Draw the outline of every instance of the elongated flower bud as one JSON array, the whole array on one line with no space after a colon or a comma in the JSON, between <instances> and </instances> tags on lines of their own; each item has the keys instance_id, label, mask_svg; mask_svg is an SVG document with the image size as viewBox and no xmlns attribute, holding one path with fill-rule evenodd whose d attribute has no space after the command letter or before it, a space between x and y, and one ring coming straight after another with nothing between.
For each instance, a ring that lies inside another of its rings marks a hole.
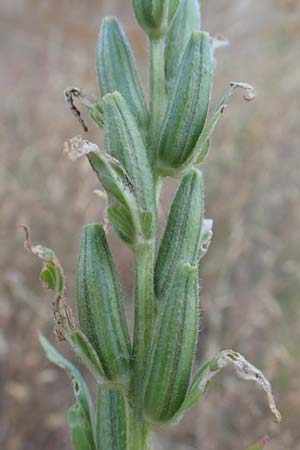
<instances>
[{"instance_id":1,"label":"elongated flower bud","mask_svg":"<svg viewBox=\"0 0 300 450\"><path fill-rule=\"evenodd\" d=\"M120 92L126 101L139 126L142 128L147 125L148 117L147 109L143 94L138 77L136 66L130 46L125 34L116 18L109 17L104 19L101 28L98 41L97 58L97 69L100 88L102 96L116 91Z\"/></svg>"},{"instance_id":2,"label":"elongated flower bud","mask_svg":"<svg viewBox=\"0 0 300 450\"><path fill-rule=\"evenodd\" d=\"M158 320L149 369L145 397L145 413L148 419L156 423L169 422L177 412L185 398L189 383L191 373L198 330L198 296L197 267L186 264L180 266L176 271L173 285L161 308Z\"/></svg>"},{"instance_id":3,"label":"elongated flower bud","mask_svg":"<svg viewBox=\"0 0 300 450\"><path fill-rule=\"evenodd\" d=\"M182 0L175 18L166 36L165 55L165 68L166 80L169 91L173 85L173 81L175 80L182 55L189 41L193 31L199 30L200 26L200 9L198 0Z\"/></svg>"},{"instance_id":4,"label":"elongated flower bud","mask_svg":"<svg viewBox=\"0 0 300 450\"><path fill-rule=\"evenodd\" d=\"M140 209L144 211L149 211L153 206L154 191L153 182L153 176L144 142L139 130L125 100L118 92L111 94L107 94L103 99L103 103L105 127L105 144L106 152L119 161L125 168L132 183L136 198Z\"/></svg>"},{"instance_id":5,"label":"elongated flower bud","mask_svg":"<svg viewBox=\"0 0 300 450\"><path fill-rule=\"evenodd\" d=\"M193 32L180 64L178 75L173 93L170 98L169 104L162 127L158 158L158 168L163 175L167 175L176 176L180 169L193 152L196 143L204 127L208 111L211 90L213 70L213 63L211 47L209 36L207 33L199 32Z\"/></svg>"},{"instance_id":6,"label":"elongated flower bud","mask_svg":"<svg viewBox=\"0 0 300 450\"><path fill-rule=\"evenodd\" d=\"M186 263L197 266L199 257L201 242L201 237L203 210L203 178L202 173L198 170L194 169L187 175L183 179L177 191L174 199L172 203L165 231L160 246L155 267L155 293L160 304L172 286L176 275L176 266L182 263Z\"/></svg>"},{"instance_id":7,"label":"elongated flower bud","mask_svg":"<svg viewBox=\"0 0 300 450\"><path fill-rule=\"evenodd\" d=\"M151 38L155 39L161 37L166 33L176 14L178 7L180 3L180 0L133 0L133 5L136 17L141 27L149 36Z\"/></svg>"},{"instance_id":8,"label":"elongated flower bud","mask_svg":"<svg viewBox=\"0 0 300 450\"><path fill-rule=\"evenodd\" d=\"M103 389L103 387L99 386L98 391L97 418L96 430L97 440L97 450L129 450L128 422L128 415L126 401L123 394L117 391L114 391L110 389Z\"/></svg>"},{"instance_id":9,"label":"elongated flower bud","mask_svg":"<svg viewBox=\"0 0 300 450\"><path fill-rule=\"evenodd\" d=\"M109 380L126 381L129 369L130 344L128 334L123 307L121 290L118 278L102 226L97 224L91 224L83 228L77 278L77 305L80 327L92 344L98 355L104 371Z\"/></svg>"}]
</instances>

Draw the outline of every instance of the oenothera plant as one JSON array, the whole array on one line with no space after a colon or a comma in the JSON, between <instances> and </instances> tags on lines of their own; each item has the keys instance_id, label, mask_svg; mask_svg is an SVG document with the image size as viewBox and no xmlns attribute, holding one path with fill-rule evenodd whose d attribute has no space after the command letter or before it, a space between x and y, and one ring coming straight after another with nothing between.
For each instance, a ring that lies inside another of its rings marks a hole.
<instances>
[{"instance_id":1,"label":"oenothera plant","mask_svg":"<svg viewBox=\"0 0 300 450\"><path fill-rule=\"evenodd\" d=\"M78 323L67 303L63 268L52 250L31 244L27 226L25 247L42 262L41 280L44 286L54 291L53 308L56 336L67 341L80 361L91 371L97 383L98 398L94 402L86 382L75 366L61 355L43 336L40 340L50 360L67 370L72 378L76 402L68 412L73 445L76 450L149 450L151 432L155 428L175 426L186 412L202 398L214 376L225 366L232 365L242 378L256 381L267 393L270 406L278 421L280 417L272 396L271 386L262 373L235 351L225 350L207 362L192 375L199 320L199 263L207 251L212 235L212 221L204 217L203 175L199 168L208 154L211 134L223 112L229 98L236 88L244 88L247 101L253 97L252 87L245 83L233 82L207 120L213 80L215 40L206 32L200 31L200 12L197 0L133 0L133 7L138 22L149 38L150 52L150 100L148 109L139 80L132 52L123 29L116 18L104 18L99 35L97 54L97 70L101 96L92 100L87 98L79 88L66 89L66 99L86 132L87 128L75 103L75 98L84 106L105 137L104 150L79 136L66 143L66 151L73 160L85 156L105 190L101 195L107 203L105 224L90 224L83 227L77 277L77 301ZM108 222L132 253L135 261L134 328L131 340L125 316L122 289L106 237ZM178 178L178 188L172 202L164 234L158 243L158 211L161 187L166 176ZM263 440L254 448L263 448Z\"/></svg>"}]
</instances>

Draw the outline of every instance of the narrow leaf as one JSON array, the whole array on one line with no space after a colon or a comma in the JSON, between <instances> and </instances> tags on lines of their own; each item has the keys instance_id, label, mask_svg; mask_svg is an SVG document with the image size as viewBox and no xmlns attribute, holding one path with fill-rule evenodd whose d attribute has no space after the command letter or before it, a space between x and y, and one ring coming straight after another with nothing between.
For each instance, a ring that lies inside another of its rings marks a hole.
<instances>
[{"instance_id":1,"label":"narrow leaf","mask_svg":"<svg viewBox=\"0 0 300 450\"><path fill-rule=\"evenodd\" d=\"M74 394L76 398L76 403L69 412L69 419L73 444L76 450L92 450L96 449L94 440L95 426L94 420L95 414L93 405L88 388L83 378L77 368L73 364L60 354L44 336L40 336L39 340L46 353L48 359L55 364L67 371L72 379Z\"/></svg>"},{"instance_id":2,"label":"narrow leaf","mask_svg":"<svg viewBox=\"0 0 300 450\"><path fill-rule=\"evenodd\" d=\"M195 146L195 150L192 156L188 162L187 160L187 165L191 162L196 162L196 164L202 163L205 159L208 153L210 148L209 139L225 109L228 101L230 97L234 92L237 88L241 88L245 90L244 99L249 102L255 98L255 92L253 87L247 83L237 82L232 82L229 89L225 93L221 99L218 104L215 112L213 116L208 123L201 134Z\"/></svg>"}]
</instances>

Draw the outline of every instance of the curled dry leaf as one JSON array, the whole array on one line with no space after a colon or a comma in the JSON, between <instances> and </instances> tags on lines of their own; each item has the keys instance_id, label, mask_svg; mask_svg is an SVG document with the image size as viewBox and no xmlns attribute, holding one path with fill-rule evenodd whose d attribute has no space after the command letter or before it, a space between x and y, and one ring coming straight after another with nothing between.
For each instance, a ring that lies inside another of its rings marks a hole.
<instances>
[{"instance_id":1,"label":"curled dry leaf","mask_svg":"<svg viewBox=\"0 0 300 450\"><path fill-rule=\"evenodd\" d=\"M239 353L232 350L224 350L214 359L210 361L206 368L202 373L199 382L198 387L201 391L205 391L213 377L223 368L229 365L233 366L238 375L241 379L253 381L260 385L267 395L270 409L274 416L276 424L281 422L281 415L276 406L272 391L272 388L270 383L265 377L262 372L249 362Z\"/></svg>"},{"instance_id":2,"label":"curled dry leaf","mask_svg":"<svg viewBox=\"0 0 300 450\"><path fill-rule=\"evenodd\" d=\"M251 101L256 98L256 93L254 87L251 85L245 82L232 82L231 81L230 86L235 88L238 87L243 89L246 91L244 95L243 96L246 101Z\"/></svg>"},{"instance_id":3,"label":"curled dry leaf","mask_svg":"<svg viewBox=\"0 0 300 450\"><path fill-rule=\"evenodd\" d=\"M98 154L100 153L100 150L98 146L94 143L89 142L88 140L84 140L82 136L78 135L70 139L64 143L63 153L67 155L67 156L71 161L75 161L80 158L87 155L92 152Z\"/></svg>"},{"instance_id":4,"label":"curled dry leaf","mask_svg":"<svg viewBox=\"0 0 300 450\"><path fill-rule=\"evenodd\" d=\"M66 292L64 271L54 251L41 245L32 245L30 238L30 228L26 225L23 224L19 226L25 231L25 237L24 246L27 251L40 260L42 267L40 277L42 285L45 288L54 291L55 295L52 304L55 326L55 332L59 340L65 340L65 334L68 333L76 328L76 324L71 310L66 301Z\"/></svg>"}]
</instances>

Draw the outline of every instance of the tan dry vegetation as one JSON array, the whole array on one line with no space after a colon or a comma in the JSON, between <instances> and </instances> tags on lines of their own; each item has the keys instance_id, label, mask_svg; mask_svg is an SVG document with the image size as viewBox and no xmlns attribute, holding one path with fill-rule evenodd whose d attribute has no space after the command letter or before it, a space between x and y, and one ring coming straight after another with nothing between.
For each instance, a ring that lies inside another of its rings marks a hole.
<instances>
[{"instance_id":1,"label":"tan dry vegetation","mask_svg":"<svg viewBox=\"0 0 300 450\"><path fill-rule=\"evenodd\" d=\"M232 46L218 52L214 99L218 98L231 80L248 81L256 86L257 100L248 105L235 93L214 137L212 152L205 166L207 190L207 215L215 220L215 236L209 253L202 266L202 320L198 360L211 356L221 348L233 347L261 367L272 381L283 417L282 426L274 425L262 393L249 383L238 382L230 371L213 383L214 387L198 407L194 408L175 431L161 434L157 449L241 450L267 432L272 437L268 450L298 450L300 446L299 422L300 418L299 356L300 320L299 298L300 286L300 193L299 110L300 88L300 8L298 0L231 0L207 1L203 0L204 29L229 37ZM92 192L99 185L85 163L72 164L63 157L61 151L64 140L81 132L77 123L64 105L63 90L67 85L77 85L92 93L97 92L94 63L95 46L99 23L104 14L117 14L125 24L140 64L142 77L146 86L145 41L132 19L130 1L72 0L2 0L0 7L1 91L0 128L1 143L0 190L1 213L0 358L0 411L1 415L0 448L4 450L70 449L65 414L73 399L70 385L65 375L47 362L37 342L37 330L51 334L51 319L47 301L50 297L38 285L38 266L22 249L22 236L16 229L16 223L26 222L31 225L34 240L55 249L67 272L70 299L74 298L74 285L80 228L84 223L101 219L104 207ZM132 269L128 254L111 233L111 244L118 254L118 266L129 297L131 287ZM91 125L88 138L101 144L102 135ZM165 192L165 202L161 212L162 223L167 211L171 182Z\"/></svg>"}]
</instances>

